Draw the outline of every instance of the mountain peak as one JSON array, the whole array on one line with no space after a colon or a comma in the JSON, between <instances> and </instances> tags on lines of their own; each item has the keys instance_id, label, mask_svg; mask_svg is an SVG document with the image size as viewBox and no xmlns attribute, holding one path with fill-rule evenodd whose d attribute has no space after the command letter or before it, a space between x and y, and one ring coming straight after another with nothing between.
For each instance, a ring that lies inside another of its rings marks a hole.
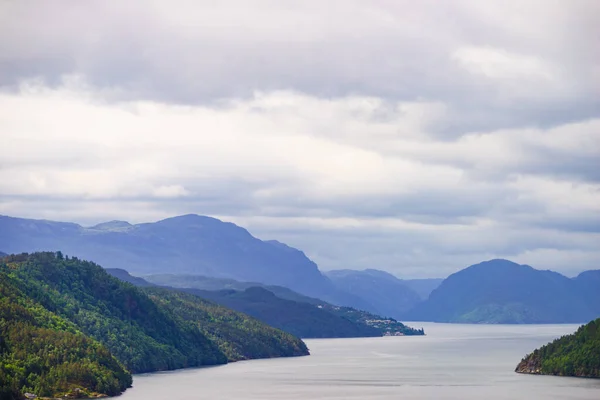
<instances>
[{"instance_id":1,"label":"mountain peak","mask_svg":"<svg viewBox=\"0 0 600 400\"><path fill-rule=\"evenodd\" d=\"M535 269L527 265L521 265L508 260L497 259L483 262L469 267L451 275L436 289L432 292L427 300L417 306L406 317L410 319L440 322L480 323L579 323L590 319L596 315L594 303L583 296L584 289L591 293L593 288L583 288L576 280L572 280L556 272Z\"/></svg>"},{"instance_id":2,"label":"mountain peak","mask_svg":"<svg viewBox=\"0 0 600 400\"><path fill-rule=\"evenodd\" d=\"M114 220L106 222L100 223L89 228L93 230L112 231L118 231L127 230L133 227L129 222L117 220Z\"/></svg>"},{"instance_id":3,"label":"mountain peak","mask_svg":"<svg viewBox=\"0 0 600 400\"><path fill-rule=\"evenodd\" d=\"M215 218L207 216L196 214L190 213L192 214L187 214L166 218L157 222L157 223L170 222L187 222L208 221L213 221L224 222Z\"/></svg>"}]
</instances>

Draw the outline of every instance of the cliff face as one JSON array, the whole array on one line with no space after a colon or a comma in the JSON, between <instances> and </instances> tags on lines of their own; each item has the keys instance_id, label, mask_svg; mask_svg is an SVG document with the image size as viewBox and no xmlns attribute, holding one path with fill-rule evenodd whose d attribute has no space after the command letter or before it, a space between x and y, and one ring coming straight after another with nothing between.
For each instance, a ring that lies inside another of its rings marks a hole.
<instances>
[{"instance_id":1,"label":"cliff face","mask_svg":"<svg viewBox=\"0 0 600 400\"><path fill-rule=\"evenodd\" d=\"M541 360L539 357L539 355L534 353L528 356L521 361L516 367L515 372L519 373L532 374L542 374L541 365Z\"/></svg>"},{"instance_id":2,"label":"cliff face","mask_svg":"<svg viewBox=\"0 0 600 400\"><path fill-rule=\"evenodd\" d=\"M519 373L596 378L600 378L600 318L580 327L574 334L564 336L536 350L524 358L517 366L515 371Z\"/></svg>"}]
</instances>

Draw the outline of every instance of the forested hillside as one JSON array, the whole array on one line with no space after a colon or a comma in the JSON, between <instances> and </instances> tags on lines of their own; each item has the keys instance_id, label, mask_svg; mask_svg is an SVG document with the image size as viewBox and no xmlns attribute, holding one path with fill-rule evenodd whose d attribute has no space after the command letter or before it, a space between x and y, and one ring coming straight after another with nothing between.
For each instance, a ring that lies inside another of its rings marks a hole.
<instances>
[{"instance_id":1,"label":"forested hillside","mask_svg":"<svg viewBox=\"0 0 600 400\"><path fill-rule=\"evenodd\" d=\"M600 319L597 319L581 327L573 334L565 336L536 350L527 356L517 365L516 372L522 373L600 378Z\"/></svg>"},{"instance_id":2,"label":"forested hillside","mask_svg":"<svg viewBox=\"0 0 600 400\"><path fill-rule=\"evenodd\" d=\"M423 330L413 329L391 318L387 318L364 311L348 307L335 306L321 300L305 296L283 287L250 282L241 282L230 279L213 278L203 276L167 274L169 275L153 275L145 278L153 283L166 286L172 285L181 290L212 301L254 317L270 325L300 337L311 338L367 337L389 335L423 335ZM108 272L121 279L142 287L151 285L144 279L132 276L125 271L108 269Z\"/></svg>"},{"instance_id":3,"label":"forested hillside","mask_svg":"<svg viewBox=\"0 0 600 400\"><path fill-rule=\"evenodd\" d=\"M227 357L229 361L234 361L258 358L267 358L306 355L308 350L304 342L291 335L280 330L265 325L257 320L246 315L202 299L195 295L163 288L147 288L143 290L159 305L170 313L183 321L192 321L199 330L212 340Z\"/></svg>"},{"instance_id":4,"label":"forested hillside","mask_svg":"<svg viewBox=\"0 0 600 400\"><path fill-rule=\"evenodd\" d=\"M299 337L306 338L358 337L382 336L382 332L377 329L331 313L316 305L279 298L273 293L262 287L252 287L242 291L229 290L213 291L203 291L195 289L180 289L252 316L262 321Z\"/></svg>"},{"instance_id":5,"label":"forested hillside","mask_svg":"<svg viewBox=\"0 0 600 400\"><path fill-rule=\"evenodd\" d=\"M72 385L62 370L40 382L36 375L42 376L45 368L72 368L87 379L74 381L85 389L107 394L117 393L130 383L130 378L121 365L131 372L146 372L204 365L225 363L229 360L309 354L303 342L292 336L219 306L211 306L197 297L190 296L176 303L181 294L174 295L165 290L147 294L142 290L109 275L98 265L53 252L7 256L0 261L0 267L3 289L2 304L2 362L0 370L16 379L3 389L10 391L28 389L55 392ZM51 358L32 356L37 352L47 352L42 348L32 348L28 338L23 332L33 331L47 329L36 333L68 347L57 347L57 357ZM15 367L14 359L22 358L26 354L23 367ZM220 329L218 335L209 329L218 320ZM112 374L120 379L101 378ZM256 346L256 341L264 341L263 347Z\"/></svg>"},{"instance_id":6,"label":"forested hillside","mask_svg":"<svg viewBox=\"0 0 600 400\"><path fill-rule=\"evenodd\" d=\"M95 393L113 395L119 394L132 384L131 376L107 348L95 340L81 333L76 325L48 310L28 296L27 292L22 290L12 276L14 264L0 263L0 399L18 399L22 393L29 392L42 396L62 396L81 388L81 395L91 395Z\"/></svg>"}]
</instances>

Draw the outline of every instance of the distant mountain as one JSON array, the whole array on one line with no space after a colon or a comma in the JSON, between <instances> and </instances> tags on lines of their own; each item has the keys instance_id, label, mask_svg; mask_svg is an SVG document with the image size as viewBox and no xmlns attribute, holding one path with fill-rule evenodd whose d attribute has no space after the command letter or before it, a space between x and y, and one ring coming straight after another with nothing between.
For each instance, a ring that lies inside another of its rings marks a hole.
<instances>
[{"instance_id":1,"label":"distant mountain","mask_svg":"<svg viewBox=\"0 0 600 400\"><path fill-rule=\"evenodd\" d=\"M405 279L401 280L404 285L408 287L414 291L420 296L422 300L426 300L429 296L431 292L441 285L444 279L440 278L430 278L426 279Z\"/></svg>"},{"instance_id":2,"label":"distant mountain","mask_svg":"<svg viewBox=\"0 0 600 400\"><path fill-rule=\"evenodd\" d=\"M8 255L8 254L1 251L0 252L0 257L3 257Z\"/></svg>"},{"instance_id":3,"label":"distant mountain","mask_svg":"<svg viewBox=\"0 0 600 400\"><path fill-rule=\"evenodd\" d=\"M156 222L132 225L123 221L112 221L86 228L77 224L0 216L0 245L4 251L15 253L38 251L55 251L59 249L66 254L92 260L108 268L122 268L138 275L162 273L195 274L284 286L304 294L335 303L376 311L372 306L357 296L337 290L328 278L321 274L315 263L305 256L303 252L276 241L263 241L254 237L246 230L232 223L226 223L214 218L196 215L185 215Z\"/></svg>"},{"instance_id":4,"label":"distant mountain","mask_svg":"<svg viewBox=\"0 0 600 400\"><path fill-rule=\"evenodd\" d=\"M113 220L113 221L106 222L98 224L89 228L90 230L109 231L118 232L122 232L127 231L134 228L134 226L128 222L124 221Z\"/></svg>"},{"instance_id":5,"label":"distant mountain","mask_svg":"<svg viewBox=\"0 0 600 400\"><path fill-rule=\"evenodd\" d=\"M401 280L386 272L372 269L368 269L363 271L349 270L335 270L326 272L327 277L342 291L352 293L361 297L374 306L377 311L383 315L399 319L401 315L421 301L421 297Z\"/></svg>"},{"instance_id":6,"label":"distant mountain","mask_svg":"<svg viewBox=\"0 0 600 400\"><path fill-rule=\"evenodd\" d=\"M600 291L600 286L584 277L580 279L570 279L556 272L537 270L529 266L521 265L505 260L491 260L467 268L449 276L438 288L433 291L425 302L419 304L404 317L408 320L471 323L575 323L588 321L598 316L598 304L593 303L594 294ZM586 291L580 288L589 284Z\"/></svg>"},{"instance_id":7,"label":"distant mountain","mask_svg":"<svg viewBox=\"0 0 600 400\"><path fill-rule=\"evenodd\" d=\"M305 338L366 337L396 334L417 335L423 333L405 326L400 322L347 307L335 306L321 300L304 296L284 287L232 280L189 275L154 275L141 278L132 276L121 270L117 270L117 277L139 286L151 285L145 279L158 285L172 287L190 293L252 316L270 325L300 337ZM114 273L113 269L107 272Z\"/></svg>"},{"instance_id":8,"label":"distant mountain","mask_svg":"<svg viewBox=\"0 0 600 400\"><path fill-rule=\"evenodd\" d=\"M520 373L550 375L571 376L593 378L600 378L600 319L597 319L581 327L573 334L562 337L536 350L524 358L518 365L515 371Z\"/></svg>"},{"instance_id":9,"label":"distant mountain","mask_svg":"<svg viewBox=\"0 0 600 400\"><path fill-rule=\"evenodd\" d=\"M111 271L108 272L121 279L143 287L132 280L139 279L147 284L151 284L176 288L189 288L207 291L218 291L227 290L242 291L254 287L262 287L273 293L279 298L298 302L307 303L315 305L324 304L323 300L303 295L283 286L272 285L268 285L258 282L243 282L232 279L208 277L199 275L187 275L165 274L148 275L141 278L131 276L122 278L119 274L115 274ZM128 271L118 270L126 273Z\"/></svg>"},{"instance_id":10,"label":"distant mountain","mask_svg":"<svg viewBox=\"0 0 600 400\"><path fill-rule=\"evenodd\" d=\"M309 352L300 339L250 317L188 294L162 288L137 288L112 277L96 264L66 257L60 252L11 255L0 260L0 394L2 399L23 398L24 388L40 396L62 397L65 392L79 387L83 391L70 397L118 394L131 384L130 372L149 372L205 365L221 364L231 361L254 358L305 355Z\"/></svg>"},{"instance_id":11,"label":"distant mountain","mask_svg":"<svg viewBox=\"0 0 600 400\"><path fill-rule=\"evenodd\" d=\"M127 271L122 269L116 268L106 268L105 271L109 274L125 282L128 282L136 286L141 287L150 287L155 285L142 278L133 276Z\"/></svg>"},{"instance_id":12,"label":"distant mountain","mask_svg":"<svg viewBox=\"0 0 600 400\"><path fill-rule=\"evenodd\" d=\"M591 270L583 272L573 279L580 294L584 296L586 302L592 309L596 315L600 316L600 270Z\"/></svg>"}]
</instances>

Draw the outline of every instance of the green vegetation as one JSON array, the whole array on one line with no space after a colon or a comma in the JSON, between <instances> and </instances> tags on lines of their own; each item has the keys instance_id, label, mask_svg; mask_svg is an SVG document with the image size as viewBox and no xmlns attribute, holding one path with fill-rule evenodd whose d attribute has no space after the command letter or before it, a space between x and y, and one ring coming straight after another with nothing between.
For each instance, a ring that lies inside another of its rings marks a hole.
<instances>
[{"instance_id":1,"label":"green vegetation","mask_svg":"<svg viewBox=\"0 0 600 400\"><path fill-rule=\"evenodd\" d=\"M203 291L195 289L179 289L181 290L212 301L238 311L242 312L291 334L304 338L351 337L360 337L383 336L380 331L365 324L354 322L348 319L330 312L317 305L299 302L280 298L270 291L262 287L251 287L243 291L228 290L212 291Z\"/></svg>"},{"instance_id":2,"label":"green vegetation","mask_svg":"<svg viewBox=\"0 0 600 400\"><path fill-rule=\"evenodd\" d=\"M240 314L206 302L196 297L160 289L144 291L109 275L98 265L53 252L6 256L0 260L0 391L2 399L18 398L16 394L28 391L40 395L54 395L77 390L78 395L97 394L118 394L131 384L129 372L146 372L224 363L229 360L309 354L304 343L298 339Z\"/></svg>"},{"instance_id":3,"label":"green vegetation","mask_svg":"<svg viewBox=\"0 0 600 400\"><path fill-rule=\"evenodd\" d=\"M523 373L582 377L595 378L600 378L600 319L597 319L581 327L573 334L562 337L536 350L524 358L516 368L516 372Z\"/></svg>"},{"instance_id":4,"label":"green vegetation","mask_svg":"<svg viewBox=\"0 0 600 400\"><path fill-rule=\"evenodd\" d=\"M162 310L149 298L137 288L111 277L98 265L75 258L67 259L59 253L37 253L9 257L9 266L14 261L10 276L15 284L43 307L72 322L84 333L101 342L133 373L156 371L211 364L226 363L225 357L212 342L196 329L181 325L168 313Z\"/></svg>"},{"instance_id":5,"label":"green vegetation","mask_svg":"<svg viewBox=\"0 0 600 400\"><path fill-rule=\"evenodd\" d=\"M0 399L19 399L21 393L29 392L44 396L61 396L67 393L76 393L81 396L89 396L97 394L117 395L131 385L132 379L130 375L105 346L79 332L74 324L41 306L20 289L12 277L15 271L9 267L15 265L1 263L0 268Z\"/></svg>"},{"instance_id":6,"label":"green vegetation","mask_svg":"<svg viewBox=\"0 0 600 400\"><path fill-rule=\"evenodd\" d=\"M408 327L392 318L387 318L350 307L335 306L324 301L299 294L288 288L272 285L266 285L254 282L241 282L230 279L215 278L195 275L180 275L168 274L147 276L143 279L129 275L125 270L106 270L110 273L137 286L148 286L150 282L158 285L171 286L252 316L259 320L299 337L308 338L373 337L387 335L424 335L423 330L418 330Z\"/></svg>"},{"instance_id":7,"label":"green vegetation","mask_svg":"<svg viewBox=\"0 0 600 400\"><path fill-rule=\"evenodd\" d=\"M423 329L417 329L407 326L400 322L392 318L378 316L368 312L348 307L343 307L327 304L321 306L326 310L355 323L361 323L375 329L379 332L379 336L400 336L404 335L409 336L426 335Z\"/></svg>"},{"instance_id":8,"label":"green vegetation","mask_svg":"<svg viewBox=\"0 0 600 400\"><path fill-rule=\"evenodd\" d=\"M163 288L148 288L144 290L153 300L167 311L175 315L183 321L196 321L196 326L208 337L216 343L221 351L227 356L230 361L244 360L254 358L266 358L286 356L298 356L308 354L308 350L303 342L290 334L268 326L248 316L202 299L194 295Z\"/></svg>"}]
</instances>

